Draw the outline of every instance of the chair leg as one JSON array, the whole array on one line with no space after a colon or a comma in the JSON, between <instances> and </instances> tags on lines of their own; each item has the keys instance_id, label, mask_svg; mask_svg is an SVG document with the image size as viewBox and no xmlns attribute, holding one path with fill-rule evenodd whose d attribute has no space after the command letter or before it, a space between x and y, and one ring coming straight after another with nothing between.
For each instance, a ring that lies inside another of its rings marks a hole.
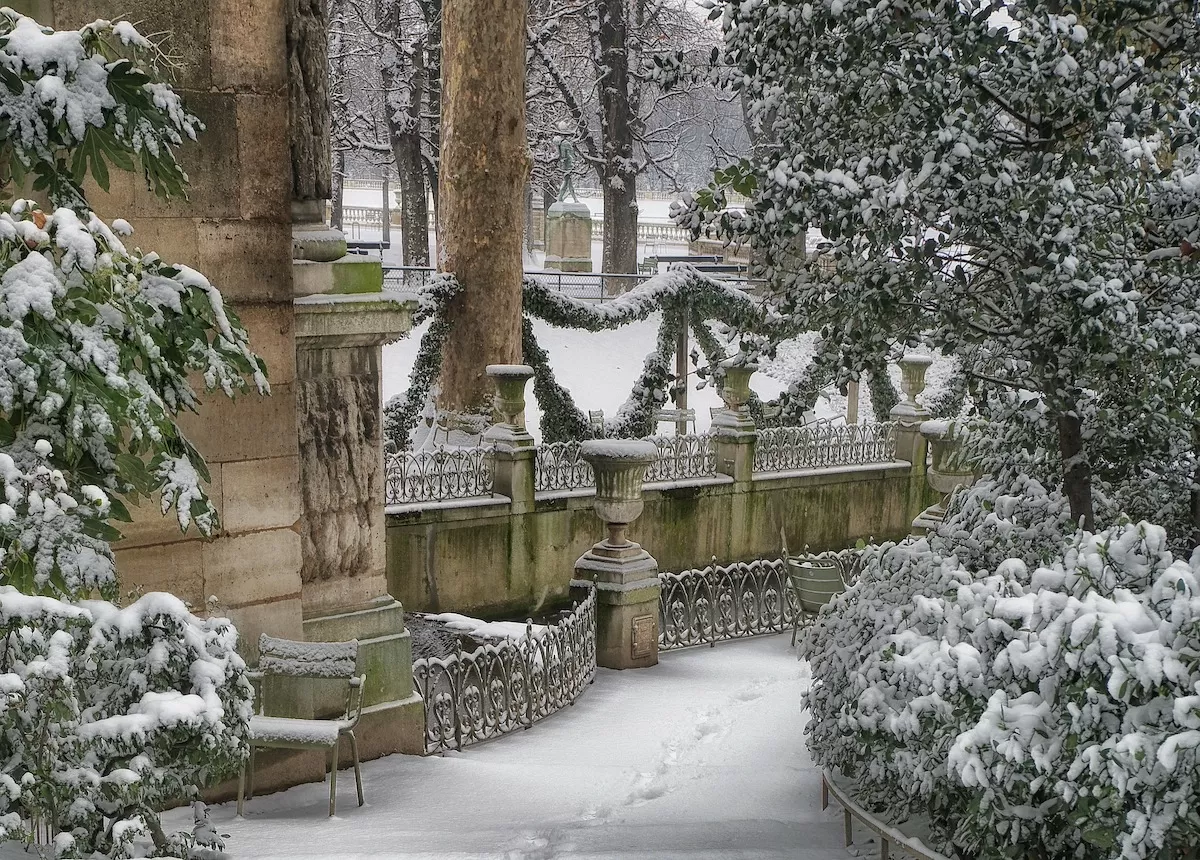
<instances>
[{"instance_id":1,"label":"chair leg","mask_svg":"<svg viewBox=\"0 0 1200 860\"><path fill-rule=\"evenodd\" d=\"M329 817L335 816L336 794L336 785L338 766L338 762L340 747L340 736L334 746L332 752L332 760L330 770L330 788Z\"/></svg>"},{"instance_id":2,"label":"chair leg","mask_svg":"<svg viewBox=\"0 0 1200 860\"><path fill-rule=\"evenodd\" d=\"M354 769L359 807L365 804L364 798L361 775L359 755L356 737L353 731L349 731L349 737L352 750Z\"/></svg>"},{"instance_id":3,"label":"chair leg","mask_svg":"<svg viewBox=\"0 0 1200 860\"><path fill-rule=\"evenodd\" d=\"M246 781L246 765L244 762L240 770L236 813L239 818L243 817Z\"/></svg>"}]
</instances>

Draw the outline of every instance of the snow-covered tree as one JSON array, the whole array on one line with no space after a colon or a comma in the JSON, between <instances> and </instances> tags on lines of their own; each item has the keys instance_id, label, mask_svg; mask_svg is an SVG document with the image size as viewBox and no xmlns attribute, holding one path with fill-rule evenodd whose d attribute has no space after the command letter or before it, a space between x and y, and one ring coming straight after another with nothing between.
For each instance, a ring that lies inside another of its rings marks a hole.
<instances>
[{"instance_id":1,"label":"snow-covered tree","mask_svg":"<svg viewBox=\"0 0 1200 860\"><path fill-rule=\"evenodd\" d=\"M204 460L180 431L175 417L198 406L197 380L208 391L232 396L252 386L267 391L265 372L236 316L202 275L131 246L128 222L105 223L89 210L81 186L86 175L107 188L110 166L138 170L160 194L182 194L187 181L173 150L201 126L156 74L157 49L126 22L98 21L76 30L52 31L6 8L0 14L0 153L11 178L9 193L29 175L51 205L44 212L35 201L18 199L0 217L0 362L0 669L0 839L49 840L60 857L129 856L138 840L149 836L158 852L179 853L187 846L162 834L154 810L231 772L244 750L249 691L233 628L224 618L201 620L171 595L151 594L122 609L110 602L119 592L109 542L121 536L110 520L129 520L126 502L157 495L184 530L194 524L204 535L216 528L216 513L205 492Z\"/></svg>"},{"instance_id":2,"label":"snow-covered tree","mask_svg":"<svg viewBox=\"0 0 1200 860\"><path fill-rule=\"evenodd\" d=\"M722 5L726 56L761 138L755 159L731 166L678 217L697 231L713 224L729 239L752 243L785 311L805 318L837 347L847 372L858 372L895 343L922 341L960 356L986 417L991 401L1008 402L1006 392L1029 392L1033 401L1014 411L1003 405L1010 451L1034 434L1047 446L1073 522L1094 523L1100 488L1136 494L1165 475L1186 499L1194 465L1195 385L1186 385L1200 360L1200 270L1189 259L1198 203L1196 59L1200 32L1191 0L813 0L801 3L753 0ZM804 248L810 226L831 242L837 272L830 279ZM754 193L744 216L721 211L728 187Z\"/></svg>"}]
</instances>

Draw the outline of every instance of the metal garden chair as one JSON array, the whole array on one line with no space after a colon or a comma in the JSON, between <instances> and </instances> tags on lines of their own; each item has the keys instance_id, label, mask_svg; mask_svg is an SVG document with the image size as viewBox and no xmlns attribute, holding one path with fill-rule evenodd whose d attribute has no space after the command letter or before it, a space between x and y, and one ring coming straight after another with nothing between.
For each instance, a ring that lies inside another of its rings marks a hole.
<instances>
[{"instance_id":1,"label":"metal garden chair","mask_svg":"<svg viewBox=\"0 0 1200 860\"><path fill-rule=\"evenodd\" d=\"M331 756L329 768L330 785L329 816L335 815L337 774L341 739L348 736L351 747L359 807L364 804L358 747L354 730L361 716L363 704L362 695L366 675L356 675L358 642L303 642L277 638L264 634L260 637L260 658L258 670L250 673L251 680L261 682L268 678L283 677L295 680L344 680L348 687L344 715L336 719L303 719L263 715L263 696L258 694L258 711L250 720L250 754L240 773L237 807L237 815L243 815L245 797L253 797L253 775L256 750L270 748L330 750Z\"/></svg>"}]
</instances>

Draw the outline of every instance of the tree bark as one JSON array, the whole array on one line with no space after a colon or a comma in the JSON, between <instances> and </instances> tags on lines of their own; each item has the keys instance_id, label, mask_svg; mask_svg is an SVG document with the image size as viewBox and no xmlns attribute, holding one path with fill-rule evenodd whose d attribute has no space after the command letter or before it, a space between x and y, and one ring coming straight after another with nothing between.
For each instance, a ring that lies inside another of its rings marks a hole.
<instances>
[{"instance_id":1,"label":"tree bark","mask_svg":"<svg viewBox=\"0 0 1200 860\"><path fill-rule=\"evenodd\" d=\"M1057 419L1060 452L1064 471L1064 490L1068 498L1072 520L1088 531L1093 531L1095 527L1092 492L1092 477L1089 460L1083 446L1082 421L1077 413L1070 411L1059 415Z\"/></svg>"},{"instance_id":2,"label":"tree bark","mask_svg":"<svg viewBox=\"0 0 1200 860\"><path fill-rule=\"evenodd\" d=\"M600 175L604 205L603 271L615 273L635 273L637 266L637 232L638 210L636 191L637 169L634 158L633 113L629 87L627 30L624 0L597 0L595 31L596 47L599 69L603 160Z\"/></svg>"},{"instance_id":3,"label":"tree bark","mask_svg":"<svg viewBox=\"0 0 1200 860\"><path fill-rule=\"evenodd\" d=\"M463 288L445 308L450 334L443 349L439 410L451 413L490 416L492 387L484 372L486 364L519 362L521 354L522 206L528 167L525 121L525 5L504 0L445 0L442 9L442 114L439 177L439 269L454 274Z\"/></svg>"},{"instance_id":4,"label":"tree bark","mask_svg":"<svg viewBox=\"0 0 1200 860\"><path fill-rule=\"evenodd\" d=\"M332 175L331 200L331 225L338 230L342 229L343 216L345 156L344 152L339 151L336 156L337 166Z\"/></svg>"},{"instance_id":5,"label":"tree bark","mask_svg":"<svg viewBox=\"0 0 1200 860\"><path fill-rule=\"evenodd\" d=\"M289 123L293 200L325 200L331 197L331 156L328 57L328 10L324 0L288 0L288 16L286 34L288 66Z\"/></svg>"}]
</instances>

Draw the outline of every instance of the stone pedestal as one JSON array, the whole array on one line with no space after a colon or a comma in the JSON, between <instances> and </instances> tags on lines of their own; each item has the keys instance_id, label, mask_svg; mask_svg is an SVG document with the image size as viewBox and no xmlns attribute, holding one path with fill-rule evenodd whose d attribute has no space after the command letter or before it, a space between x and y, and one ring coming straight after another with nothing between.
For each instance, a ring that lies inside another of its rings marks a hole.
<instances>
[{"instance_id":1,"label":"stone pedestal","mask_svg":"<svg viewBox=\"0 0 1200 860\"><path fill-rule=\"evenodd\" d=\"M639 545L626 539L627 528L643 511L642 486L645 469L659 457L653 442L625 440L591 440L583 443L581 455L594 469L597 488L594 509L608 527L610 535L577 560L571 586L573 591L594 587L597 593L597 664L604 667L618 669L649 667L658 663L658 651L660 586L657 561Z\"/></svg>"},{"instance_id":2,"label":"stone pedestal","mask_svg":"<svg viewBox=\"0 0 1200 860\"><path fill-rule=\"evenodd\" d=\"M906 398L891 409L889 416L897 425L895 430L897 459L912 463L914 475L923 475L926 467L927 451L926 441L920 433L920 425L932 417L926 408L915 400L925 387L925 374L932 361L932 357L924 354L907 354L899 362L902 374L902 390Z\"/></svg>"},{"instance_id":3,"label":"stone pedestal","mask_svg":"<svg viewBox=\"0 0 1200 860\"><path fill-rule=\"evenodd\" d=\"M657 561L638 544L630 541L618 547L601 540L576 562L574 577L571 584L574 598L581 601L590 585L597 590L597 615L596 628L598 665L612 669L644 668L658 663L658 654L660 586Z\"/></svg>"},{"instance_id":4,"label":"stone pedestal","mask_svg":"<svg viewBox=\"0 0 1200 860\"><path fill-rule=\"evenodd\" d=\"M321 262L330 262L346 256L347 246L344 235L338 230L327 225L324 218L325 200L293 200L291 206L293 255L294 259Z\"/></svg>"},{"instance_id":5,"label":"stone pedestal","mask_svg":"<svg viewBox=\"0 0 1200 860\"><path fill-rule=\"evenodd\" d=\"M297 286L337 285L339 267L346 267L362 285L374 274L375 292L301 294L294 301L300 462L303 630L308 641L360 641L358 671L367 675L360 746L364 759L394 752L423 752L423 709L413 687L410 633L404 627L402 606L388 594L385 570L384 478L380 384L381 346L411 328L412 306L378 292L382 282L378 261L362 263L296 261ZM314 690L314 711L336 710L341 704Z\"/></svg>"},{"instance_id":6,"label":"stone pedestal","mask_svg":"<svg viewBox=\"0 0 1200 860\"><path fill-rule=\"evenodd\" d=\"M584 203L561 201L552 205L547 213L545 269L567 272L592 272L592 217L589 209Z\"/></svg>"}]
</instances>

